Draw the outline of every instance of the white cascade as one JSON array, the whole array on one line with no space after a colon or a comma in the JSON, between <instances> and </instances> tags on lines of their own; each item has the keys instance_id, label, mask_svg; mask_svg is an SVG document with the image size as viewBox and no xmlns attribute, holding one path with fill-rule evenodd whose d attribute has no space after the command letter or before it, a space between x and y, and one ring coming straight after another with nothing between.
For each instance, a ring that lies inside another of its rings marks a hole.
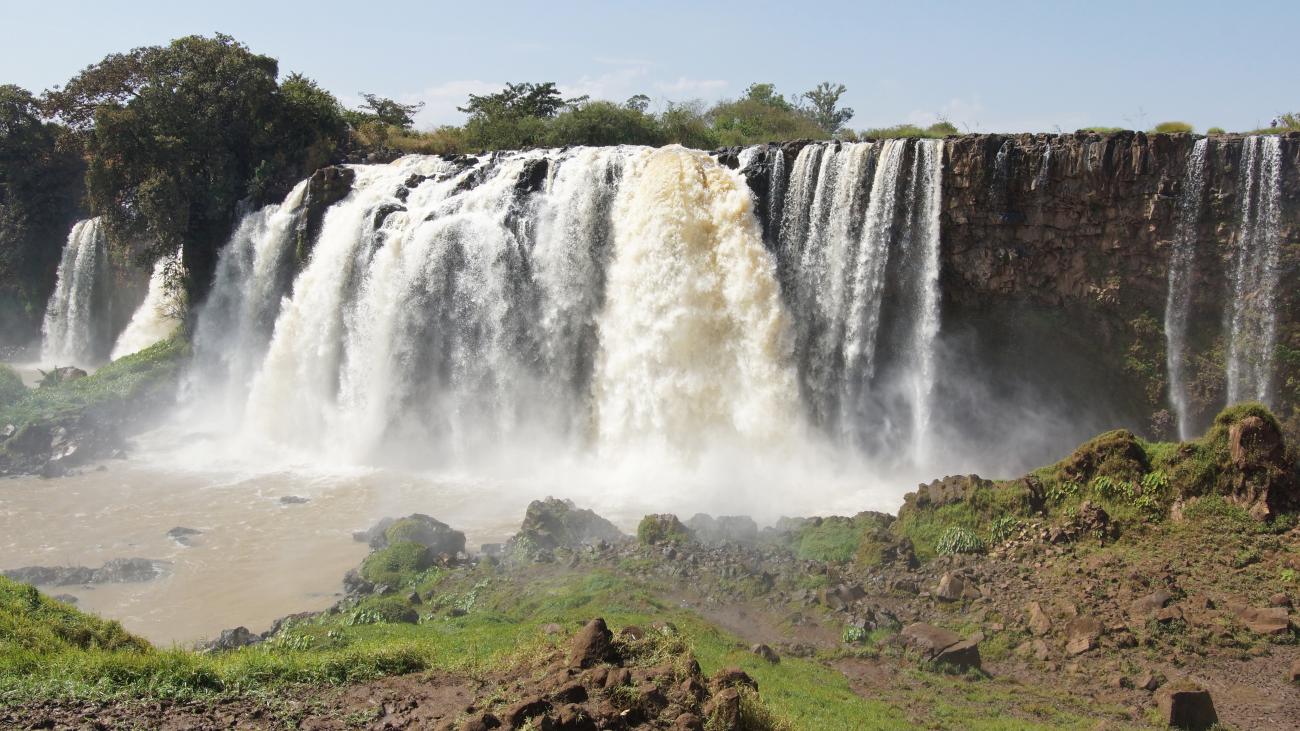
<instances>
[{"instance_id":1,"label":"white cascade","mask_svg":"<svg viewBox=\"0 0 1300 731\"><path fill-rule=\"evenodd\" d=\"M1178 215L1169 264L1165 324L1167 366L1169 381L1169 397L1174 413L1180 441L1189 439L1193 428L1189 411L1186 377L1187 331L1192 291L1192 272L1198 244L1197 233L1206 181L1205 168L1208 146L1208 137L1197 140L1189 154L1178 204Z\"/></svg>"},{"instance_id":2,"label":"white cascade","mask_svg":"<svg viewBox=\"0 0 1300 731\"><path fill-rule=\"evenodd\" d=\"M180 252L161 257L155 264L150 278L146 295L127 326L117 339L109 359L115 360L145 349L172 336L183 324L187 306L187 300L183 286L183 274Z\"/></svg>"},{"instance_id":3,"label":"white cascade","mask_svg":"<svg viewBox=\"0 0 1300 731\"><path fill-rule=\"evenodd\" d=\"M1227 368L1227 399L1230 404L1252 399L1270 405L1277 323L1277 289L1280 281L1282 148L1280 136L1250 136L1243 141L1238 185L1239 205L1238 225L1232 273L1232 293L1229 327L1230 340Z\"/></svg>"},{"instance_id":4,"label":"white cascade","mask_svg":"<svg viewBox=\"0 0 1300 731\"><path fill-rule=\"evenodd\" d=\"M939 227L943 142L932 140L889 140L878 143L830 143L805 146L796 159L786 191L778 256L787 301L794 315L801 389L812 420L846 441L876 450L901 451L912 461L926 459L937 365L935 352L939 328ZM908 367L894 367L886 379L878 373L883 356ZM882 353L881 330L887 324L894 336L888 353Z\"/></svg>"},{"instance_id":5,"label":"white cascade","mask_svg":"<svg viewBox=\"0 0 1300 731\"><path fill-rule=\"evenodd\" d=\"M95 366L103 361L108 345L108 318L105 287L102 281L107 265L107 244L103 220L98 217L77 222L70 231L57 272L56 286L48 302L43 322L42 361L49 364L62 365Z\"/></svg>"},{"instance_id":6,"label":"white cascade","mask_svg":"<svg viewBox=\"0 0 1300 731\"><path fill-rule=\"evenodd\" d=\"M778 445L795 433L799 398L790 359L789 322L781 305L773 260L764 248L749 192L738 174L714 164L706 155L675 146L641 153L616 203L614 256L608 271L608 300L600 319L601 348L593 390L602 445L640 444L651 440L691 451L716 440Z\"/></svg>"}]
</instances>

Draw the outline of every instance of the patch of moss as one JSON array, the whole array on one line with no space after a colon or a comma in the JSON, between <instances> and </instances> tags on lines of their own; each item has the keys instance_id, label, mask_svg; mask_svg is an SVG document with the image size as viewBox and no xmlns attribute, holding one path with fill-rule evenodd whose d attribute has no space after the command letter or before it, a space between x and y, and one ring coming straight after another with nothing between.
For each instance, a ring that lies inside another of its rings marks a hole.
<instances>
[{"instance_id":1,"label":"patch of moss","mask_svg":"<svg viewBox=\"0 0 1300 731\"><path fill-rule=\"evenodd\" d=\"M361 574L367 580L377 585L385 585L396 588L408 584L426 570L433 566L435 558L431 550L425 546L413 541L403 540L371 553L362 563Z\"/></svg>"}]
</instances>

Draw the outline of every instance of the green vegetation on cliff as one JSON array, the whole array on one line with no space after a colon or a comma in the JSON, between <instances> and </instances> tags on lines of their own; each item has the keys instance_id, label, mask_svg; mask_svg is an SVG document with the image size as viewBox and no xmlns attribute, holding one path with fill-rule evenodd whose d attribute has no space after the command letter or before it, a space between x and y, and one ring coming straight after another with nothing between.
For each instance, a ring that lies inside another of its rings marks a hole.
<instances>
[{"instance_id":1,"label":"green vegetation on cliff","mask_svg":"<svg viewBox=\"0 0 1300 731\"><path fill-rule=\"evenodd\" d=\"M174 388L176 375L190 351L186 338L178 336L107 364L89 376L35 389L24 389L22 396L0 409L0 424L13 424L19 427L30 424L56 422L67 418L126 408L142 408L155 403L160 393Z\"/></svg>"}]
</instances>

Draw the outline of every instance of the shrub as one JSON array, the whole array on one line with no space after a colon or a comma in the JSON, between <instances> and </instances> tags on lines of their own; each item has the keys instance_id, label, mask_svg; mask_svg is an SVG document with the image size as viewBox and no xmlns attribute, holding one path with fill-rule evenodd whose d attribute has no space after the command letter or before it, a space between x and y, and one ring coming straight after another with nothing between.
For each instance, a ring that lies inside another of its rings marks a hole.
<instances>
[{"instance_id":1,"label":"shrub","mask_svg":"<svg viewBox=\"0 0 1300 731\"><path fill-rule=\"evenodd\" d=\"M1163 133L1167 134L1178 133L1191 133L1193 129L1192 125L1184 122L1176 121L1166 121L1156 125L1153 130L1156 133Z\"/></svg>"},{"instance_id":2,"label":"shrub","mask_svg":"<svg viewBox=\"0 0 1300 731\"><path fill-rule=\"evenodd\" d=\"M680 544L689 542L692 538L690 530L685 527L675 515L669 514L646 515L638 525L637 538L643 545Z\"/></svg>"},{"instance_id":3,"label":"shrub","mask_svg":"<svg viewBox=\"0 0 1300 731\"><path fill-rule=\"evenodd\" d=\"M13 404L26 395L28 391L17 372L11 367L5 364L0 364L0 408Z\"/></svg>"},{"instance_id":4,"label":"shrub","mask_svg":"<svg viewBox=\"0 0 1300 731\"><path fill-rule=\"evenodd\" d=\"M432 566L434 562L433 553L426 547L413 541L400 541L374 552L366 558L361 567L362 576L367 580L377 585L387 585L391 587L401 587Z\"/></svg>"},{"instance_id":5,"label":"shrub","mask_svg":"<svg viewBox=\"0 0 1300 731\"><path fill-rule=\"evenodd\" d=\"M1210 127L1207 131L1207 135L1213 136L1222 135L1226 134L1226 131L1221 127Z\"/></svg>"},{"instance_id":6,"label":"shrub","mask_svg":"<svg viewBox=\"0 0 1300 731\"><path fill-rule=\"evenodd\" d=\"M410 624L416 624L419 620L419 613L404 600L398 597L381 597L367 601L357 608L348 619L348 624L353 626L384 623L389 624L405 623Z\"/></svg>"},{"instance_id":7,"label":"shrub","mask_svg":"<svg viewBox=\"0 0 1300 731\"><path fill-rule=\"evenodd\" d=\"M1004 515L996 518L989 525L990 543L1002 543L1009 539L1016 529L1020 527L1021 523L1020 519L1014 516L1008 515Z\"/></svg>"},{"instance_id":8,"label":"shrub","mask_svg":"<svg viewBox=\"0 0 1300 731\"><path fill-rule=\"evenodd\" d=\"M974 531L960 526L954 526L946 529L936 544L936 551L941 555L946 555L980 553L985 550L985 543Z\"/></svg>"}]
</instances>

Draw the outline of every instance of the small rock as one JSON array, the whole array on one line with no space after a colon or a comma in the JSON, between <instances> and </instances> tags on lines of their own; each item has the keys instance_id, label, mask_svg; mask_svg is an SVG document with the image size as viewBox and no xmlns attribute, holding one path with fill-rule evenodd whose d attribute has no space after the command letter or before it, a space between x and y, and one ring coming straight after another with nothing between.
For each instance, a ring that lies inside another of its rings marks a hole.
<instances>
[{"instance_id":1,"label":"small rock","mask_svg":"<svg viewBox=\"0 0 1300 731\"><path fill-rule=\"evenodd\" d=\"M1300 659L1297 659L1292 662L1288 675L1289 680L1293 682L1300 683Z\"/></svg>"},{"instance_id":2,"label":"small rock","mask_svg":"<svg viewBox=\"0 0 1300 731\"><path fill-rule=\"evenodd\" d=\"M771 663L775 664L780 662L779 656L772 648L765 644L755 644L750 649L752 653Z\"/></svg>"},{"instance_id":3,"label":"small rock","mask_svg":"<svg viewBox=\"0 0 1300 731\"><path fill-rule=\"evenodd\" d=\"M1273 607L1263 608L1241 607L1235 612L1238 618L1250 631L1266 635L1280 635L1288 632L1290 621L1286 607Z\"/></svg>"},{"instance_id":4,"label":"small rock","mask_svg":"<svg viewBox=\"0 0 1300 731\"><path fill-rule=\"evenodd\" d=\"M1028 625L1031 632L1037 636L1043 636L1049 633L1052 627L1052 622L1038 601L1028 603L1027 610L1029 616L1028 621Z\"/></svg>"},{"instance_id":5,"label":"small rock","mask_svg":"<svg viewBox=\"0 0 1300 731\"><path fill-rule=\"evenodd\" d=\"M283 505L305 504L311 500L309 498L293 495L289 495L287 496L283 496L279 498L279 503Z\"/></svg>"},{"instance_id":6,"label":"small rock","mask_svg":"<svg viewBox=\"0 0 1300 731\"><path fill-rule=\"evenodd\" d=\"M1067 626L1067 639L1066 651L1072 655L1079 655L1095 648L1103 631L1103 627L1100 621L1092 617L1080 616L1072 620Z\"/></svg>"}]
</instances>

